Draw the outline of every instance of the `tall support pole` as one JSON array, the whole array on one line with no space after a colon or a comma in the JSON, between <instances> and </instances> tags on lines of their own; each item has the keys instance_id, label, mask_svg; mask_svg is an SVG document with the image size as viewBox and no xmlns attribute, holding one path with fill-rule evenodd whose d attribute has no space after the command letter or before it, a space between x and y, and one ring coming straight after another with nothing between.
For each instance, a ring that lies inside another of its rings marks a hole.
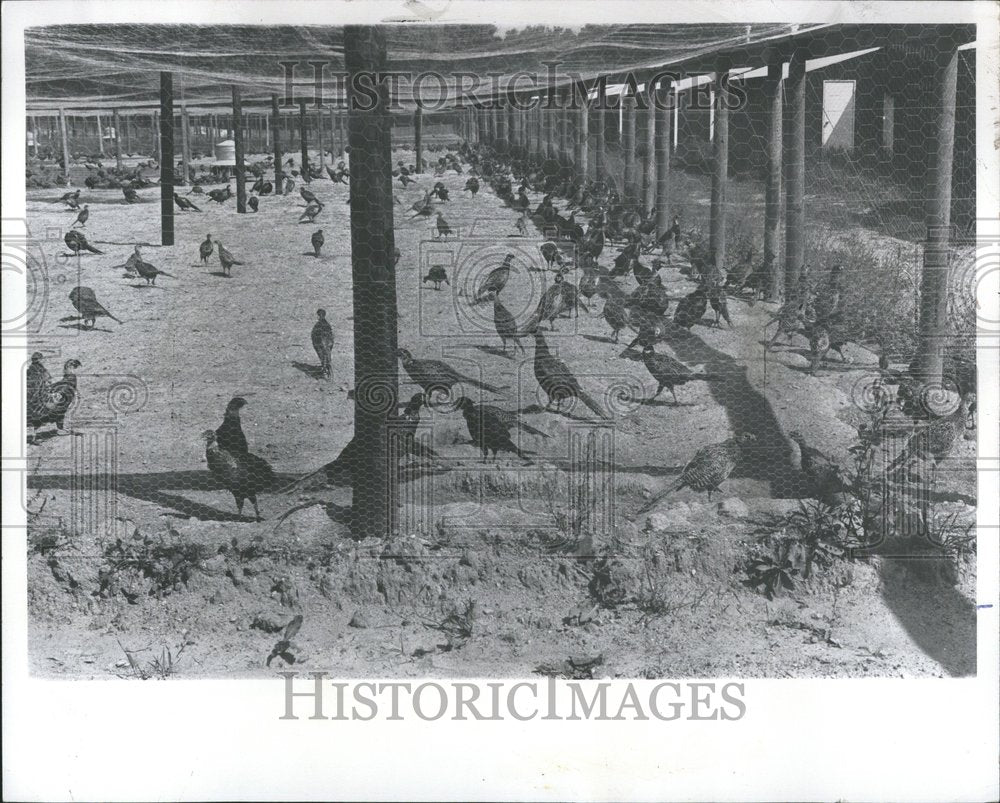
<instances>
[{"instance_id":1,"label":"tall support pole","mask_svg":"<svg viewBox=\"0 0 1000 803\"><path fill-rule=\"evenodd\" d=\"M174 121L172 72L160 72L160 134L161 148L159 164L160 168L161 202L161 245L166 246L174 246ZM117 140L117 123L116 125L116 142Z\"/></svg>"},{"instance_id":2,"label":"tall support pole","mask_svg":"<svg viewBox=\"0 0 1000 803\"><path fill-rule=\"evenodd\" d=\"M587 98L582 98L581 107L576 113L577 122L576 131L576 167L580 180L587 181L589 172L589 103Z\"/></svg>"},{"instance_id":3,"label":"tall support pole","mask_svg":"<svg viewBox=\"0 0 1000 803\"><path fill-rule=\"evenodd\" d=\"M301 154L301 175L303 182L307 183L311 181L309 168L308 149L307 118L306 100L299 100L299 127Z\"/></svg>"},{"instance_id":4,"label":"tall support pole","mask_svg":"<svg viewBox=\"0 0 1000 803\"><path fill-rule=\"evenodd\" d=\"M65 110L61 107L59 110L59 123L61 138L63 158L63 166L65 177L65 185L70 187L70 160L68 131Z\"/></svg>"},{"instance_id":5,"label":"tall support pole","mask_svg":"<svg viewBox=\"0 0 1000 803\"><path fill-rule=\"evenodd\" d=\"M423 173L423 157L422 134L422 108L418 105L415 110L413 116L414 138L415 164L417 174Z\"/></svg>"},{"instance_id":6,"label":"tall support pole","mask_svg":"<svg viewBox=\"0 0 1000 803\"><path fill-rule=\"evenodd\" d=\"M378 98L373 108L363 112L364 102L350 104L349 135L351 151L351 243L353 287L355 391L355 439L360 446L353 478L352 533L355 538L391 536L398 527L398 465L390 439L387 418L396 416L398 393L397 342L397 308L394 249L391 132L388 87L384 81L377 87ZM376 74L387 70L385 29L375 26L345 26L345 66L350 75L361 73ZM348 93L353 101L355 81L349 82Z\"/></svg>"},{"instance_id":7,"label":"tall support pole","mask_svg":"<svg viewBox=\"0 0 1000 803\"><path fill-rule=\"evenodd\" d=\"M106 155L105 152L103 140L103 127L101 117L99 113L96 113L96 118L98 137L98 142L99 152L102 157Z\"/></svg>"},{"instance_id":8,"label":"tall support pole","mask_svg":"<svg viewBox=\"0 0 1000 803\"><path fill-rule=\"evenodd\" d=\"M710 258L718 277L724 274L726 263L726 241L729 133L728 118L729 94L727 86L729 64L722 64L715 76L714 141L714 164L711 193L710 222Z\"/></svg>"},{"instance_id":9,"label":"tall support pole","mask_svg":"<svg viewBox=\"0 0 1000 803\"><path fill-rule=\"evenodd\" d=\"M121 171L123 168L123 164L121 146L121 120L118 109L113 109L114 143L114 148L117 170Z\"/></svg>"},{"instance_id":10,"label":"tall support pole","mask_svg":"<svg viewBox=\"0 0 1000 803\"><path fill-rule=\"evenodd\" d=\"M558 110L557 105L554 101L555 89L550 89L548 99L552 103L551 108L547 103L544 111L546 119L545 118L547 150L547 155L549 159L558 160L559 156L558 150L557 127L557 120Z\"/></svg>"},{"instance_id":11,"label":"tall support pole","mask_svg":"<svg viewBox=\"0 0 1000 803\"><path fill-rule=\"evenodd\" d=\"M33 136L32 137L32 146L33 154L37 159L39 148L39 139L40 133L37 116L32 116L31 120Z\"/></svg>"},{"instance_id":12,"label":"tall support pole","mask_svg":"<svg viewBox=\"0 0 1000 803\"><path fill-rule=\"evenodd\" d=\"M125 151L126 155L131 155L132 153L130 128L131 116L129 115L123 118L123 127L125 138Z\"/></svg>"},{"instance_id":13,"label":"tall support pole","mask_svg":"<svg viewBox=\"0 0 1000 803\"><path fill-rule=\"evenodd\" d=\"M321 174L326 164L326 156L324 144L326 139L323 135L323 129L327 127L323 122L323 110L319 109L316 113L316 145L319 149L319 169Z\"/></svg>"},{"instance_id":14,"label":"tall support pole","mask_svg":"<svg viewBox=\"0 0 1000 803\"><path fill-rule=\"evenodd\" d=\"M507 125L510 139L509 147L515 153L520 155L521 143L520 125L521 117L520 113L515 108L510 98L507 102L506 112L508 123Z\"/></svg>"},{"instance_id":15,"label":"tall support pole","mask_svg":"<svg viewBox=\"0 0 1000 803\"><path fill-rule=\"evenodd\" d=\"M594 137L595 143L595 172L597 181L607 181L607 162L605 129L606 103L606 93L603 85L598 84L598 94L595 100Z\"/></svg>"},{"instance_id":16,"label":"tall support pole","mask_svg":"<svg viewBox=\"0 0 1000 803\"><path fill-rule=\"evenodd\" d=\"M571 118L568 101L569 97L568 86L560 92L560 99L558 115L559 125L560 161L564 166L573 164L573 145L575 138L571 124Z\"/></svg>"},{"instance_id":17,"label":"tall support pole","mask_svg":"<svg viewBox=\"0 0 1000 803\"><path fill-rule=\"evenodd\" d=\"M656 205L657 232L661 236L668 231L671 225L670 202L670 159L671 125L673 110L669 101L671 90L670 85L663 85L659 91L660 107L654 110L655 126Z\"/></svg>"},{"instance_id":18,"label":"tall support pole","mask_svg":"<svg viewBox=\"0 0 1000 803\"><path fill-rule=\"evenodd\" d=\"M270 119L266 113L263 115L264 135L264 151L265 153L269 151L271 147L271 142Z\"/></svg>"},{"instance_id":19,"label":"tall support pole","mask_svg":"<svg viewBox=\"0 0 1000 803\"><path fill-rule=\"evenodd\" d=\"M786 216L785 257L784 284L786 297L795 292L804 267L805 255L805 211L804 207L805 175L805 53L796 50L790 59L788 77L785 87L785 95L788 105L788 130L785 144Z\"/></svg>"},{"instance_id":20,"label":"tall support pole","mask_svg":"<svg viewBox=\"0 0 1000 803\"><path fill-rule=\"evenodd\" d=\"M185 185L191 180L190 164L191 162L190 131L189 115L186 106L182 106L180 117L181 130L182 164L182 172L183 178L180 184Z\"/></svg>"},{"instance_id":21,"label":"tall support pole","mask_svg":"<svg viewBox=\"0 0 1000 803\"><path fill-rule=\"evenodd\" d=\"M782 277L778 270L779 238L781 211L782 149L782 118L783 114L782 91L783 62L779 60L768 65L765 87L768 119L765 200L765 218L763 252L763 271L766 291L770 299L778 299L782 290ZM795 288L787 288L789 292Z\"/></svg>"},{"instance_id":22,"label":"tall support pole","mask_svg":"<svg viewBox=\"0 0 1000 803\"><path fill-rule=\"evenodd\" d=\"M153 115L153 122L152 122L154 134L154 156L157 161L159 161L161 154L161 136L159 112L154 112Z\"/></svg>"},{"instance_id":23,"label":"tall support pole","mask_svg":"<svg viewBox=\"0 0 1000 803\"><path fill-rule=\"evenodd\" d=\"M927 239L924 247L919 316L919 343L917 357L917 373L924 383L941 385L945 350L949 336L948 315L948 298L952 185L954 155L958 58L958 51L953 43L944 41L941 53L947 60L935 76L936 135L931 145L929 181L933 193L926 204Z\"/></svg>"},{"instance_id":24,"label":"tall support pole","mask_svg":"<svg viewBox=\"0 0 1000 803\"><path fill-rule=\"evenodd\" d=\"M624 200L627 205L635 205L639 200L637 166L636 161L636 105L634 97L623 93L621 99L623 115L622 120L622 145L624 161Z\"/></svg>"},{"instance_id":25,"label":"tall support pole","mask_svg":"<svg viewBox=\"0 0 1000 803\"><path fill-rule=\"evenodd\" d=\"M648 110L645 117L645 151L644 174L644 208L647 213L656 206L656 186L657 180L655 127L656 119L655 87L648 83L646 90L648 101Z\"/></svg>"},{"instance_id":26,"label":"tall support pole","mask_svg":"<svg viewBox=\"0 0 1000 803\"><path fill-rule=\"evenodd\" d=\"M237 205L237 213L246 213L246 174L244 152L244 138L241 93L239 86L232 85L233 130L235 151L235 166Z\"/></svg>"},{"instance_id":27,"label":"tall support pole","mask_svg":"<svg viewBox=\"0 0 1000 803\"><path fill-rule=\"evenodd\" d=\"M282 169L282 154L280 136L281 118L278 95L272 94L271 99L272 111L273 157L275 173L275 190L276 194L281 194L284 180Z\"/></svg>"}]
</instances>

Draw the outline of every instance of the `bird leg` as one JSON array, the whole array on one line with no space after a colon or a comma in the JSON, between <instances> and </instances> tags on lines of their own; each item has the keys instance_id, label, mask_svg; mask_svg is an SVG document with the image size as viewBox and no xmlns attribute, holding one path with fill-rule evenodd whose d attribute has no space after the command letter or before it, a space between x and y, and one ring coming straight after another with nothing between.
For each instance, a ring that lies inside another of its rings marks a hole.
<instances>
[{"instance_id":1,"label":"bird leg","mask_svg":"<svg viewBox=\"0 0 1000 803\"><path fill-rule=\"evenodd\" d=\"M679 403L676 396L675 390L673 386L671 386L670 389L673 399L674 404L676 407Z\"/></svg>"},{"instance_id":2,"label":"bird leg","mask_svg":"<svg viewBox=\"0 0 1000 803\"><path fill-rule=\"evenodd\" d=\"M263 520L259 510L256 496L251 496L250 501L252 502L255 513L256 519L259 522Z\"/></svg>"}]
</instances>

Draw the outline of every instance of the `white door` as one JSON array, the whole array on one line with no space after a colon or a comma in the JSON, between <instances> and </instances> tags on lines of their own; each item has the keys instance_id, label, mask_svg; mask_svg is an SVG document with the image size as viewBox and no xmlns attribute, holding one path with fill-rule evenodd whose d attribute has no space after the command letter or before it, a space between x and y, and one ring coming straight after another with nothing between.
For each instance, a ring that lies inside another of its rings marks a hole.
<instances>
[{"instance_id":1,"label":"white door","mask_svg":"<svg viewBox=\"0 0 1000 803\"><path fill-rule=\"evenodd\" d=\"M854 149L855 86L855 81L824 81L823 92L822 144L824 148L835 149Z\"/></svg>"}]
</instances>

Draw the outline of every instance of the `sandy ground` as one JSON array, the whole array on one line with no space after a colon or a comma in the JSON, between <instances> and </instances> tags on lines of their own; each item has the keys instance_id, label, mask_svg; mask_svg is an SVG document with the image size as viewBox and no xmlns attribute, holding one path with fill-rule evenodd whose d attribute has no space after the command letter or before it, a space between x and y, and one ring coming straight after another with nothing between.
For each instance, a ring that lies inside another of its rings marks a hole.
<instances>
[{"instance_id":1,"label":"sandy ground","mask_svg":"<svg viewBox=\"0 0 1000 803\"><path fill-rule=\"evenodd\" d=\"M845 565L773 602L742 587L735 573L760 527L795 509L803 489L784 435L792 429L843 461L854 436L857 388L873 375L874 354L848 346L849 363L808 375L804 342L763 355L762 328L773 306L731 301L733 328L716 328L707 316L690 340L670 345L675 357L725 378L678 388L677 407L666 392L652 405L636 403L656 389L643 365L620 358L596 300L589 313L559 321L548 342L614 418L616 528L607 536L634 589L662 584L669 604L654 617L636 600L599 606L591 619L571 614L594 595L595 562L540 549L540 534L552 529L552 501L544 495L548 473L568 468L568 436L594 424L587 409L547 414L527 356L502 354L488 305L471 308L466 295L475 279L512 251L518 269L504 293L504 304L524 320L553 276L542 269L539 231L516 237L513 214L486 188L474 199L462 191L467 175L447 174L451 200L439 205L457 236L439 241L427 220L404 221L422 189L397 187L399 342L420 357L438 357L501 388L496 400L551 437L521 436L533 464L505 459L484 469L459 414L427 411L423 425L443 459L436 465L432 506L412 506L416 529L401 543L356 546L339 522L351 491L336 488L276 529L273 520L300 497L263 495L261 525L238 519L231 495L211 481L199 432L217 426L230 396L247 398L242 421L252 449L289 480L335 457L352 436L353 361L347 187L316 180L309 187L327 205L314 225L296 223L304 203L298 195L262 198L256 216L192 195L204 212L176 214L176 247L159 248L158 187L140 191L142 204L126 205L119 191L83 191L91 210L85 236L106 254L66 258L61 236L75 217L51 201L62 192L37 191L28 198L29 227L43 241L50 296L36 344L53 374L71 356L81 360L79 405L70 418L75 430L113 429L116 467L113 515L78 533L68 553L33 557L31 661L35 673L100 677L127 673L120 646L184 649L183 676L265 674L264 659L276 637L255 625L305 615L299 661L353 675L515 675L572 653L605 653L607 675L956 675L974 672L974 567L964 567L956 583L913 583L914 570L878 560ZM201 545L213 561L171 592L131 604L116 594L93 594L107 540L134 532ZM757 435L754 451L723 488L721 505L685 490L664 505L683 522L664 531L624 517L670 480L698 448L741 431ZM46 505L41 523L74 522L99 494L70 491L82 438L53 437L30 449L29 493ZM440 632L427 627L449 605L471 598L479 605L475 636L459 649L439 649ZM948 503L967 517L976 496L972 446L948 462ZM332 381L319 380L309 334L317 307L326 308L336 336ZM80 331L66 295L79 281L124 323L100 319L96 331ZM172 275L149 287L118 270L138 241L147 260ZM199 265L198 246L208 232L245 264L222 277L217 257ZM688 210L708 201L704 179L678 179ZM694 287L673 267L662 272L669 291L679 298ZM431 265L446 265L451 284L438 291L421 280ZM224 553L232 539L261 546L262 554ZM319 259L312 255L308 236L321 227L327 241ZM921 593L935 593L936 605L921 604ZM363 627L346 627L360 610ZM404 383L402 399L417 390Z\"/></svg>"}]
</instances>

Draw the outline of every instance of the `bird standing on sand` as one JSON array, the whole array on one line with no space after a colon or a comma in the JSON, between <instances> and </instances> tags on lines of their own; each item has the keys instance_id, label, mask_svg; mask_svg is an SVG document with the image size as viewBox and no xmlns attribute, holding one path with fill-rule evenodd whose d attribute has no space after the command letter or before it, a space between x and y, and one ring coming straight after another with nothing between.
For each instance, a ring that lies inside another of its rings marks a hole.
<instances>
[{"instance_id":1,"label":"bird standing on sand","mask_svg":"<svg viewBox=\"0 0 1000 803\"><path fill-rule=\"evenodd\" d=\"M237 396L231 399L226 408L223 422L214 432L221 448L235 454L248 452L248 443L241 426L240 411L247 403L246 399Z\"/></svg>"},{"instance_id":2,"label":"bird standing on sand","mask_svg":"<svg viewBox=\"0 0 1000 803\"><path fill-rule=\"evenodd\" d=\"M500 392L499 388L460 373L443 361L416 359L407 349L399 348L396 355L401 359L404 370L413 382L422 388L427 395L436 390L449 393L454 385L461 383L466 383L474 387L496 394Z\"/></svg>"},{"instance_id":3,"label":"bird standing on sand","mask_svg":"<svg viewBox=\"0 0 1000 803\"><path fill-rule=\"evenodd\" d=\"M28 419L28 443L34 442L34 430L47 423L55 423L57 434L68 434L64 427L64 420L67 413L73 405L77 392L77 378L74 371L82 365L79 360L72 359L65 361L63 376L59 381L36 387L34 401L29 396ZM36 375L35 382L48 378L48 372L41 368L45 376Z\"/></svg>"},{"instance_id":4,"label":"bird standing on sand","mask_svg":"<svg viewBox=\"0 0 1000 803\"><path fill-rule=\"evenodd\" d=\"M512 268L511 264L514 258L514 253L509 253L505 256L502 264L490 272L476 290L473 303L480 303L481 301L488 300L491 294L498 295L505 287L509 279Z\"/></svg>"},{"instance_id":5,"label":"bird standing on sand","mask_svg":"<svg viewBox=\"0 0 1000 803\"><path fill-rule=\"evenodd\" d=\"M76 219L71 227L78 225L85 228L86 223L89 218L89 205L84 205L83 209L79 212Z\"/></svg>"},{"instance_id":6,"label":"bird standing on sand","mask_svg":"<svg viewBox=\"0 0 1000 803\"><path fill-rule=\"evenodd\" d=\"M320 252L325 240L322 229L319 229L311 235L311 241L314 251L314 256L318 258L320 256Z\"/></svg>"},{"instance_id":7,"label":"bird standing on sand","mask_svg":"<svg viewBox=\"0 0 1000 803\"><path fill-rule=\"evenodd\" d=\"M129 187L125 187L123 190L123 195L125 200L127 204L132 204L140 202L140 198L134 188Z\"/></svg>"},{"instance_id":8,"label":"bird standing on sand","mask_svg":"<svg viewBox=\"0 0 1000 803\"><path fill-rule=\"evenodd\" d=\"M480 184L479 180L475 177L470 177L466 183L463 191L467 191L471 192L474 199L480 188Z\"/></svg>"},{"instance_id":9,"label":"bird standing on sand","mask_svg":"<svg viewBox=\"0 0 1000 803\"><path fill-rule=\"evenodd\" d=\"M259 201L258 197L254 196L250 196L247 200L247 205L254 213L258 212L259 206Z\"/></svg>"},{"instance_id":10,"label":"bird standing on sand","mask_svg":"<svg viewBox=\"0 0 1000 803\"><path fill-rule=\"evenodd\" d=\"M229 251L225 249L222 243L218 241L216 241L220 263L222 267L224 274L228 276L231 275L231 267L235 265L243 265L244 263L237 261Z\"/></svg>"},{"instance_id":11,"label":"bird standing on sand","mask_svg":"<svg viewBox=\"0 0 1000 803\"><path fill-rule=\"evenodd\" d=\"M438 238L446 237L452 234L452 230L440 210L437 214L436 229Z\"/></svg>"},{"instance_id":12,"label":"bird standing on sand","mask_svg":"<svg viewBox=\"0 0 1000 803\"><path fill-rule=\"evenodd\" d=\"M846 474L838 464L820 450L808 445L800 431L794 430L788 433L788 438L798 447L799 457L798 461L799 467L810 483L809 495L832 508L848 500Z\"/></svg>"},{"instance_id":13,"label":"bird standing on sand","mask_svg":"<svg viewBox=\"0 0 1000 803\"><path fill-rule=\"evenodd\" d=\"M192 202L175 192L173 195L175 203L177 204L178 208L184 211L192 211L201 212L202 210Z\"/></svg>"},{"instance_id":14,"label":"bird standing on sand","mask_svg":"<svg viewBox=\"0 0 1000 803\"><path fill-rule=\"evenodd\" d=\"M527 335L527 331L519 331L514 315L500 302L498 294L492 294L494 306L494 322L496 331L502 342L504 354L507 354L507 340L513 340L515 347L515 352L519 347L522 353L527 353L519 340Z\"/></svg>"},{"instance_id":15,"label":"bird standing on sand","mask_svg":"<svg viewBox=\"0 0 1000 803\"><path fill-rule=\"evenodd\" d=\"M534 332L535 342L534 369L535 378L549 399L545 409L549 410L554 402L560 410L564 401L577 398L600 417L606 418L606 415L597 402L586 393L566 364L551 354L541 332L537 330Z\"/></svg>"},{"instance_id":16,"label":"bird standing on sand","mask_svg":"<svg viewBox=\"0 0 1000 803\"><path fill-rule=\"evenodd\" d=\"M144 261L140 252L140 246L136 245L134 249L134 253L125 266L131 268L130 272L137 273L139 277L146 280L147 285L155 285L157 275L165 275L171 278L177 278L174 275L156 268L151 264Z\"/></svg>"},{"instance_id":17,"label":"bird standing on sand","mask_svg":"<svg viewBox=\"0 0 1000 803\"><path fill-rule=\"evenodd\" d=\"M471 399L463 396L456 401L456 408L461 411L466 422L468 431L473 443L481 450L484 463L488 458L489 452L493 452L494 460L500 451L512 452L522 459L527 459L522 451L511 439L509 429L502 417L496 414L496 408L489 408L475 404Z\"/></svg>"},{"instance_id":18,"label":"bird standing on sand","mask_svg":"<svg viewBox=\"0 0 1000 803\"><path fill-rule=\"evenodd\" d=\"M312 223L324 207L318 204L311 204L305 208L300 217L298 222L301 223L305 222Z\"/></svg>"},{"instance_id":19,"label":"bird standing on sand","mask_svg":"<svg viewBox=\"0 0 1000 803\"><path fill-rule=\"evenodd\" d=\"M677 482L652 498L640 509L640 513L647 511L667 495L688 486L695 491L707 491L709 500L713 491L718 490L719 485L727 479L742 459L744 449L757 439L751 434L744 434L719 443L711 444L701 448L683 469Z\"/></svg>"},{"instance_id":20,"label":"bird standing on sand","mask_svg":"<svg viewBox=\"0 0 1000 803\"><path fill-rule=\"evenodd\" d=\"M257 521L262 521L257 500L257 494L271 486L274 481L274 472L266 460L248 452L234 453L220 447L215 431L207 430L201 434L206 443L206 457L210 471L217 481L233 494L239 512L241 516L244 502L248 498L252 503Z\"/></svg>"},{"instance_id":21,"label":"bird standing on sand","mask_svg":"<svg viewBox=\"0 0 1000 803\"><path fill-rule=\"evenodd\" d=\"M95 326L97 317L108 317L120 324L123 322L114 316L97 301L95 292L91 287L79 286L72 289L69 294L69 299L79 314L85 329L89 320L91 329Z\"/></svg>"},{"instance_id":22,"label":"bird standing on sand","mask_svg":"<svg viewBox=\"0 0 1000 803\"><path fill-rule=\"evenodd\" d=\"M201 260L203 264L207 264L207 261L213 252L214 246L210 234L207 234L205 240L200 244L199 251Z\"/></svg>"},{"instance_id":23,"label":"bird standing on sand","mask_svg":"<svg viewBox=\"0 0 1000 803\"><path fill-rule=\"evenodd\" d=\"M326 319L326 311L322 308L317 310L317 319L311 331L311 342L320 361L321 372L326 378L330 378L332 374L332 352L334 345L334 334L331 326Z\"/></svg>"},{"instance_id":24,"label":"bird standing on sand","mask_svg":"<svg viewBox=\"0 0 1000 803\"><path fill-rule=\"evenodd\" d=\"M668 388L673 396L674 405L678 404L675 387L696 380L707 381L718 380L719 376L707 373L696 373L682 363L665 354L657 353L651 350L641 352L625 351L622 356L635 361L644 363L652 378L658 382L658 388L651 398L644 401L649 402L658 397L664 388Z\"/></svg>"},{"instance_id":25,"label":"bird standing on sand","mask_svg":"<svg viewBox=\"0 0 1000 803\"><path fill-rule=\"evenodd\" d=\"M42 422L45 416L46 403L48 399L48 392L51 382L51 377L43 362L43 353L34 351L26 372L26 408L27 440L29 444L34 442L35 430Z\"/></svg>"},{"instance_id":26,"label":"bird standing on sand","mask_svg":"<svg viewBox=\"0 0 1000 803\"><path fill-rule=\"evenodd\" d=\"M81 189L77 189L74 191L65 193L60 197L59 202L66 203L73 201L78 201L81 193Z\"/></svg>"},{"instance_id":27,"label":"bird standing on sand","mask_svg":"<svg viewBox=\"0 0 1000 803\"><path fill-rule=\"evenodd\" d=\"M314 193L305 187L300 187L300 196L306 201L307 206L318 205L322 208L323 204Z\"/></svg>"},{"instance_id":28,"label":"bird standing on sand","mask_svg":"<svg viewBox=\"0 0 1000 803\"><path fill-rule=\"evenodd\" d=\"M105 253L90 245L85 236L80 231L71 230L64 235L64 241L69 249L75 254L79 255L81 251L85 250L91 253L98 254Z\"/></svg>"}]
</instances>

